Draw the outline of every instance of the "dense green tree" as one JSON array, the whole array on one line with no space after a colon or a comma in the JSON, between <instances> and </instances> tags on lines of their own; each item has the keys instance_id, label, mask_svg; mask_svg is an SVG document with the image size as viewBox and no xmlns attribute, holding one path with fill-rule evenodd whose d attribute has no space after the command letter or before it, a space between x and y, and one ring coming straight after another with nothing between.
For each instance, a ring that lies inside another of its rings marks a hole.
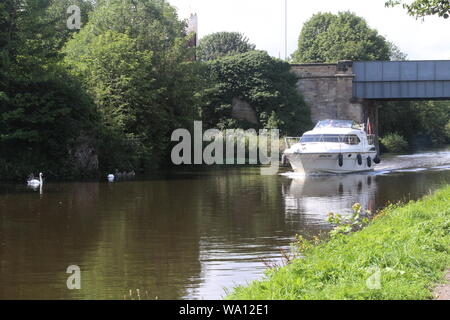
<instances>
[{"instance_id":1,"label":"dense green tree","mask_svg":"<svg viewBox=\"0 0 450 320\"><path fill-rule=\"evenodd\" d=\"M41 72L40 67L56 62L60 60L59 51L65 42L75 31L67 29L67 20L70 15L66 13L69 5L74 4L80 6L82 16L82 20L87 20L88 14L92 8L92 2L88 0L5 0L0 5L0 15L2 18L0 24L0 45L2 49L2 56L5 57L10 67L15 65L17 74L24 74L35 71ZM8 70L12 72L15 70Z\"/></svg>"},{"instance_id":2,"label":"dense green tree","mask_svg":"<svg viewBox=\"0 0 450 320\"><path fill-rule=\"evenodd\" d=\"M411 147L419 147L430 146L434 144L441 144L450 142L446 133L446 125L450 116L450 103L443 101L423 101L419 102L390 102L384 103L380 111L380 135L383 136L393 133L397 133L406 138Z\"/></svg>"},{"instance_id":3,"label":"dense green tree","mask_svg":"<svg viewBox=\"0 0 450 320\"><path fill-rule=\"evenodd\" d=\"M290 65L284 61L270 57L266 52L258 51L250 52L227 57L209 62L208 67L208 83L214 84L204 91L203 100L204 104L202 110L203 120L211 127L222 129L231 128L252 128L256 129L265 128L279 128L282 134L288 134L297 135L311 127L310 112L296 88L297 77L290 72ZM239 120L233 117L233 98L237 98L248 103L255 112L258 124L254 124L244 120Z\"/></svg>"},{"instance_id":4,"label":"dense green tree","mask_svg":"<svg viewBox=\"0 0 450 320\"><path fill-rule=\"evenodd\" d=\"M136 46L136 41L125 34L111 31L107 31L94 38L83 49L89 49L89 55L77 55L77 51L71 46L77 46L78 42L74 41L70 43L66 49L67 55L66 62L72 65L77 75L82 76L87 87L92 93L97 106L102 113L105 123L110 126L120 129L125 132L134 130L137 124L138 113L146 111L143 107L146 103L152 104L156 94L151 89L154 79L151 74L152 60L152 52L148 50L139 51Z\"/></svg>"},{"instance_id":5,"label":"dense green tree","mask_svg":"<svg viewBox=\"0 0 450 320\"><path fill-rule=\"evenodd\" d=\"M8 76L10 64L9 58L10 34L10 27L11 29L10 20L10 10L9 5L12 4L8 1L0 2L0 103L4 102L7 98Z\"/></svg>"},{"instance_id":6,"label":"dense green tree","mask_svg":"<svg viewBox=\"0 0 450 320\"><path fill-rule=\"evenodd\" d=\"M90 13L94 10L96 1L90 0L50 0L50 4L46 12L46 17L55 32L54 35L53 45L57 53L64 45L78 30L74 29L69 29L67 26L67 20L72 15L67 12L69 7L73 5L77 6L80 10L81 20L81 28L88 23Z\"/></svg>"},{"instance_id":7,"label":"dense green tree","mask_svg":"<svg viewBox=\"0 0 450 320\"><path fill-rule=\"evenodd\" d=\"M421 141L428 145L439 144L450 142L447 138L445 128L447 123L450 118L450 103L446 101L429 101L425 102L414 102L414 108L420 124L415 137L417 141L416 144L420 145Z\"/></svg>"},{"instance_id":8,"label":"dense green tree","mask_svg":"<svg viewBox=\"0 0 450 320\"><path fill-rule=\"evenodd\" d=\"M422 18L426 16L433 15L437 15L446 19L450 16L450 1L446 0L416 0L407 2L400 0L389 0L384 4L388 7L393 7L398 5L402 5L407 11L409 15L418 18Z\"/></svg>"},{"instance_id":9,"label":"dense green tree","mask_svg":"<svg viewBox=\"0 0 450 320\"><path fill-rule=\"evenodd\" d=\"M319 63L336 62L340 60L389 60L391 55L391 46L388 41L375 30L369 27L364 19L350 12L341 12L336 15L329 13L319 13L314 15L305 23L299 36L298 49L293 55L293 62L298 63Z\"/></svg>"},{"instance_id":10,"label":"dense green tree","mask_svg":"<svg viewBox=\"0 0 450 320\"><path fill-rule=\"evenodd\" d=\"M447 143L450 143L450 119L449 119L445 127L446 136L447 140Z\"/></svg>"},{"instance_id":11,"label":"dense green tree","mask_svg":"<svg viewBox=\"0 0 450 320\"><path fill-rule=\"evenodd\" d=\"M69 153L77 147L77 140L84 135L89 137L99 123L91 101L78 84L67 74L62 70L57 73L48 73L43 77L27 79L11 79L9 84L8 99L0 104L0 179L7 179L24 178L31 172L45 171L46 176L69 177L80 173ZM85 172L81 174L92 174L92 172Z\"/></svg>"},{"instance_id":12,"label":"dense green tree","mask_svg":"<svg viewBox=\"0 0 450 320\"><path fill-rule=\"evenodd\" d=\"M250 51L255 50L255 45L250 43L247 37L240 33L236 32L218 32L207 35L200 40L199 45L197 52L198 58L202 61L208 61L217 59L221 57L243 53Z\"/></svg>"},{"instance_id":13,"label":"dense green tree","mask_svg":"<svg viewBox=\"0 0 450 320\"><path fill-rule=\"evenodd\" d=\"M402 52L400 48L393 43L392 42L388 42L389 49L390 53L390 60L393 61L403 61L407 60L408 57L406 53Z\"/></svg>"},{"instance_id":14,"label":"dense green tree","mask_svg":"<svg viewBox=\"0 0 450 320\"><path fill-rule=\"evenodd\" d=\"M410 144L420 124L418 119L416 116L413 104L409 102L384 102L379 112L379 133L381 137L383 137L391 133L396 133L408 139Z\"/></svg>"},{"instance_id":15,"label":"dense green tree","mask_svg":"<svg viewBox=\"0 0 450 320\"><path fill-rule=\"evenodd\" d=\"M72 176L78 170L71 152L77 148L77 140L82 136L92 136L98 124L95 110L91 101L81 88L77 81L58 65L60 58L58 51L59 36L55 27L56 21L51 19L48 14L53 2L49 0L5 0L0 5L0 44L1 48L0 59L0 175L2 179L23 178L31 172L46 171L47 176L54 175L61 177Z\"/></svg>"},{"instance_id":16,"label":"dense green tree","mask_svg":"<svg viewBox=\"0 0 450 320\"><path fill-rule=\"evenodd\" d=\"M106 168L110 170L116 167L130 167L130 163L134 162L134 166L148 168L154 164L160 163L170 144L171 131L177 128L189 126L196 115L196 97L193 93L197 91L196 69L198 64L189 61L193 54L192 49L188 49L184 22L178 20L175 9L164 0L124 0L112 2L100 2L90 16L89 21L67 44L64 50L66 57L65 62L83 82L85 87L92 95L103 117L103 121L114 134L109 134L125 141L117 141L117 145L111 144L111 150L104 150L107 160ZM134 159L124 163L109 161L109 154L121 152L117 147L128 143L136 146L131 153L128 149L122 150ZM140 163L135 163L137 153Z\"/></svg>"}]
</instances>

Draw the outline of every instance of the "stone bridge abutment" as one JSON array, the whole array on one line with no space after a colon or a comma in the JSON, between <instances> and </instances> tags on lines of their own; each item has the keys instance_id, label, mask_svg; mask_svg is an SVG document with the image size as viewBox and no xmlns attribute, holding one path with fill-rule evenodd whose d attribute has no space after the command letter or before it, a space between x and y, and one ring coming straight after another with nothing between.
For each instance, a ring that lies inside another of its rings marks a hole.
<instances>
[{"instance_id":1,"label":"stone bridge abutment","mask_svg":"<svg viewBox=\"0 0 450 320\"><path fill-rule=\"evenodd\" d=\"M368 117L376 111L370 109L377 108L370 101L361 99L354 98L353 93L353 82L355 75L353 72L351 61L343 61L333 64L296 64L292 65L292 72L298 76L299 80L297 85L299 92L303 95L305 102L311 107L311 114L313 122L326 119L354 120L360 123L366 123ZM371 117L371 122L376 120Z\"/></svg>"}]
</instances>

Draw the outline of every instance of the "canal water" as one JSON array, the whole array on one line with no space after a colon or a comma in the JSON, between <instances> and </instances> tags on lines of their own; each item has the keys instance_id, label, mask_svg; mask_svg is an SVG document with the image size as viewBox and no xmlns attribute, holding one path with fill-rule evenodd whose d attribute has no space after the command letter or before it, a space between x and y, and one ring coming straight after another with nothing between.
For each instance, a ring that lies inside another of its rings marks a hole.
<instances>
[{"instance_id":1,"label":"canal water","mask_svg":"<svg viewBox=\"0 0 450 320\"><path fill-rule=\"evenodd\" d=\"M33 190L24 185L0 184L0 299L218 299L224 296L227 289L262 277L266 268L261 259L280 259L280 249L289 247L296 234L311 236L330 229L325 220L328 212L349 213L352 204L358 202L371 211L381 208L388 202L407 201L428 194L443 184L450 183L450 149L441 149L424 153L387 157L374 173L304 177L286 171L274 176L261 176L259 168L222 168L180 171L150 179L112 183L57 183L47 182L41 190ZM70 265L80 266L81 274L81 290L68 290L66 283L69 276L66 271Z\"/></svg>"}]
</instances>

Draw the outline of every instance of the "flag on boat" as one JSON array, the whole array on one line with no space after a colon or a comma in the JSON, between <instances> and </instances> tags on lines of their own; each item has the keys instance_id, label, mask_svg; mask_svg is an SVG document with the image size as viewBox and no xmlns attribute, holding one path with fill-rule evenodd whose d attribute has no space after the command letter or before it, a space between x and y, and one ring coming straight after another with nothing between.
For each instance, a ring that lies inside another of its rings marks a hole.
<instances>
[{"instance_id":1,"label":"flag on boat","mask_svg":"<svg viewBox=\"0 0 450 320\"><path fill-rule=\"evenodd\" d=\"M367 123L367 134L371 135L373 134L373 130L372 125L370 121L370 118L368 118Z\"/></svg>"}]
</instances>

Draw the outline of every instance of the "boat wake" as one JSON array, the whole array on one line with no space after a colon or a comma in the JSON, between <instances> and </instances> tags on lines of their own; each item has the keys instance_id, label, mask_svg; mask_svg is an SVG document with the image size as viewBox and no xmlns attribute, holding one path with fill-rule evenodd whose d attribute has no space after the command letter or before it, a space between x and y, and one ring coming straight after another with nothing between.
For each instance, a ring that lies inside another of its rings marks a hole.
<instances>
[{"instance_id":1,"label":"boat wake","mask_svg":"<svg viewBox=\"0 0 450 320\"><path fill-rule=\"evenodd\" d=\"M384 175L398 173L411 173L425 171L446 171L450 170L450 150L447 150L441 151L420 153L409 155L388 156L383 158L381 164L376 166L374 171L363 173L358 174L375 175ZM281 173L280 175L293 179L305 178L305 173L291 172L293 171ZM328 173L330 174L315 174L312 176L333 176L337 174Z\"/></svg>"},{"instance_id":2,"label":"boat wake","mask_svg":"<svg viewBox=\"0 0 450 320\"><path fill-rule=\"evenodd\" d=\"M402 155L386 157L382 163L376 167L374 174L384 174L397 172L402 173L426 171L433 171L440 170L438 171L450 170L450 151L446 150L445 151L433 152L419 153L411 155Z\"/></svg>"}]
</instances>

